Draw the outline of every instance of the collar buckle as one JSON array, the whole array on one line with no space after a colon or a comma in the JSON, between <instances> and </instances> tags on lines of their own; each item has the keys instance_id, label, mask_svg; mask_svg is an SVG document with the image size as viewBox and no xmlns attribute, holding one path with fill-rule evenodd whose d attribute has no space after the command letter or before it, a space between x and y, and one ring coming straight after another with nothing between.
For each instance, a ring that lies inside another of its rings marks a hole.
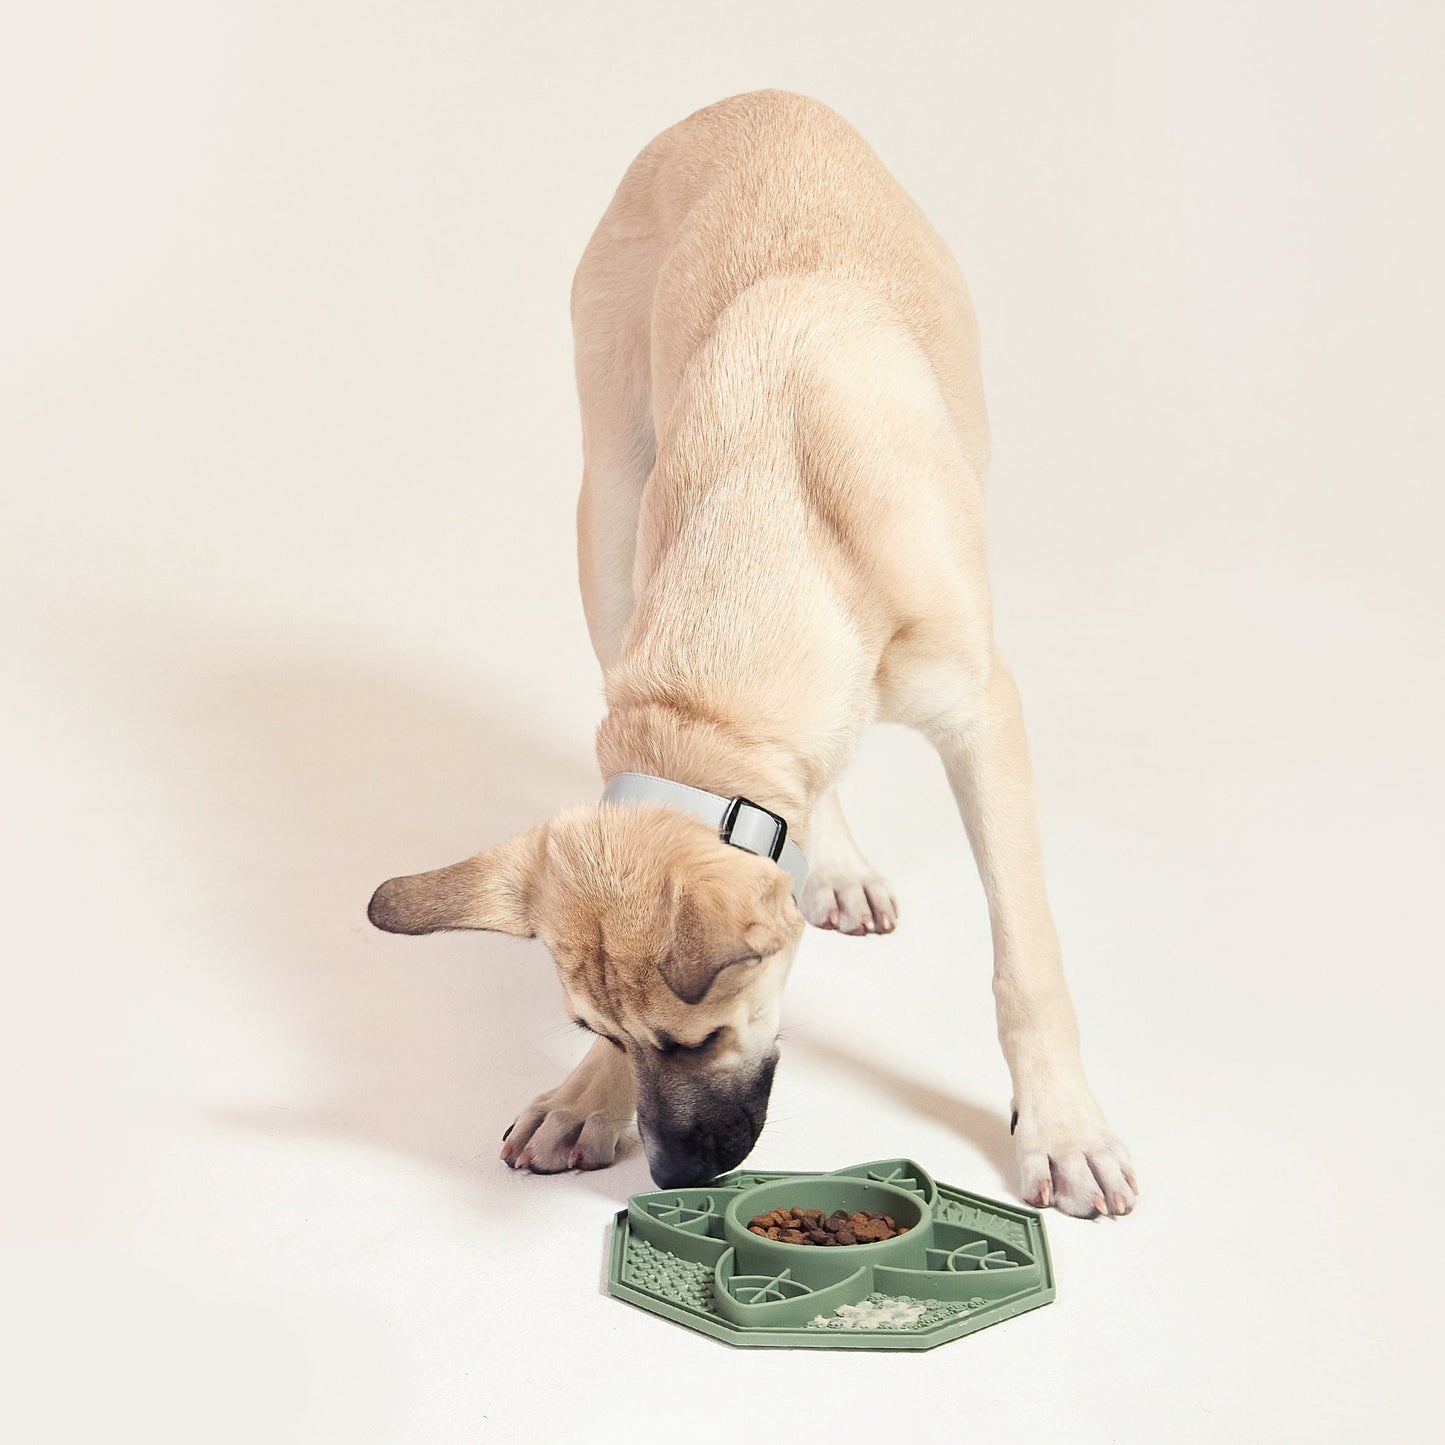
<instances>
[{"instance_id":1,"label":"collar buckle","mask_svg":"<svg viewBox=\"0 0 1445 1445\"><path fill-rule=\"evenodd\" d=\"M779 860L786 842L788 829L786 819L739 794L729 800L719 825L719 836L723 842L774 861ZM763 822L764 818L771 821L771 835Z\"/></svg>"}]
</instances>

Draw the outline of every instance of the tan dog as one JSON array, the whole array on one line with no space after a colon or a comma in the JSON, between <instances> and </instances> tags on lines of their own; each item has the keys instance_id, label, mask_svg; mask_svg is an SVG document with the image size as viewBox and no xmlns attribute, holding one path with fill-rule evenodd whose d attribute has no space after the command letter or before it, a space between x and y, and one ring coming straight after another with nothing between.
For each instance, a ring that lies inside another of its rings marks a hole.
<instances>
[{"instance_id":1,"label":"tan dog","mask_svg":"<svg viewBox=\"0 0 1445 1445\"><path fill-rule=\"evenodd\" d=\"M1027 749L1017 692L994 646L984 544L983 484L989 449L974 313L962 279L943 242L858 135L827 106L789 93L761 91L707 107L659 136L634 162L585 252L572 291L585 466L578 518L581 588L609 705L597 739L603 777L637 773L758 801L808 854L812 869L794 904L793 880L775 861L721 841L718 826L658 804L577 808L456 866L383 884L370 905L377 926L406 933L470 927L543 938L553 953L572 1015L598 1038L573 1074L518 1116L502 1157L538 1172L607 1166L634 1111L654 1177L663 1187L699 1182L740 1162L760 1132L772 1079L782 990L805 920L852 934L889 933L898 913L890 890L853 844L833 784L869 723L882 718L915 726L937 746L968 831L990 907L999 1034L1012 1076L1023 1197L1079 1215L1129 1212L1136 1187L1129 1160L1087 1087L1043 878Z\"/></svg>"}]
</instances>

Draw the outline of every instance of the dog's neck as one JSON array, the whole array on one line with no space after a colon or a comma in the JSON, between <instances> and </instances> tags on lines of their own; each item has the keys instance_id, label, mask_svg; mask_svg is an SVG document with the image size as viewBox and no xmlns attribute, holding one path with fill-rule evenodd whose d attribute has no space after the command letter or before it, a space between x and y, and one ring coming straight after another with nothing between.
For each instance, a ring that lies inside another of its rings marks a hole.
<instances>
[{"instance_id":1,"label":"dog's neck","mask_svg":"<svg viewBox=\"0 0 1445 1445\"><path fill-rule=\"evenodd\" d=\"M742 795L787 819L790 836L803 845L816 788L805 761L777 744L749 733L744 725L722 717L704 717L673 702L641 699L613 702L597 733L597 755L604 779L628 771L669 779L727 797Z\"/></svg>"},{"instance_id":2,"label":"dog's neck","mask_svg":"<svg viewBox=\"0 0 1445 1445\"><path fill-rule=\"evenodd\" d=\"M747 346L712 344L658 426L656 455L639 516L637 554L629 580L635 600L617 658L606 667L607 714L597 733L597 752L604 778L626 770L660 776L725 797L742 796L785 818L795 840L805 834L814 803L845 765L874 710L875 636L858 646L858 625L840 593L827 551L807 542L819 530L812 486L799 470L810 449L799 432L805 410L792 391L810 388L796 347L782 369L759 380Z\"/></svg>"}]
</instances>

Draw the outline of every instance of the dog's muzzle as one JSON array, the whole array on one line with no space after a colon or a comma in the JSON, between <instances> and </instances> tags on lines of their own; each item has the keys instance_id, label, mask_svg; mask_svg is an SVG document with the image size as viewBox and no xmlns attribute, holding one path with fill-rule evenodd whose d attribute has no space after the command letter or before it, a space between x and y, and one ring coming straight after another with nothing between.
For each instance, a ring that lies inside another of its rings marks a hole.
<instances>
[{"instance_id":1,"label":"dog's muzzle","mask_svg":"<svg viewBox=\"0 0 1445 1445\"><path fill-rule=\"evenodd\" d=\"M763 1128L777 1060L775 1053L766 1060L741 1093L700 1098L692 1108L667 1099L661 1087L639 1089L638 1126L654 1181L660 1189L702 1185L740 1164L751 1151Z\"/></svg>"}]
</instances>

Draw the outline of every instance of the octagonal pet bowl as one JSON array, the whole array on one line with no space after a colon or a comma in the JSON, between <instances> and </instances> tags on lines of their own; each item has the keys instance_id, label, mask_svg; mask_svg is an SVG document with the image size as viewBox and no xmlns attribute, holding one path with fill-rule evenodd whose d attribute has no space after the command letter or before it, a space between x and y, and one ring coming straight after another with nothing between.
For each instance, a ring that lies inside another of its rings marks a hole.
<instances>
[{"instance_id":1,"label":"octagonal pet bowl","mask_svg":"<svg viewBox=\"0 0 1445 1445\"><path fill-rule=\"evenodd\" d=\"M1054 1298L1054 1280L1042 1221L1037 1213L939 1184L910 1159L892 1159L859 1164L829 1173L734 1172L706 1187L635 1194L613 1223L609 1292L673 1321L738 1345L802 1348L926 1349L1047 1303ZM752 1234L747 1225L758 1214L795 1206L831 1212L864 1210L887 1214L908 1231L878 1243L825 1247L787 1243Z\"/></svg>"}]
</instances>

